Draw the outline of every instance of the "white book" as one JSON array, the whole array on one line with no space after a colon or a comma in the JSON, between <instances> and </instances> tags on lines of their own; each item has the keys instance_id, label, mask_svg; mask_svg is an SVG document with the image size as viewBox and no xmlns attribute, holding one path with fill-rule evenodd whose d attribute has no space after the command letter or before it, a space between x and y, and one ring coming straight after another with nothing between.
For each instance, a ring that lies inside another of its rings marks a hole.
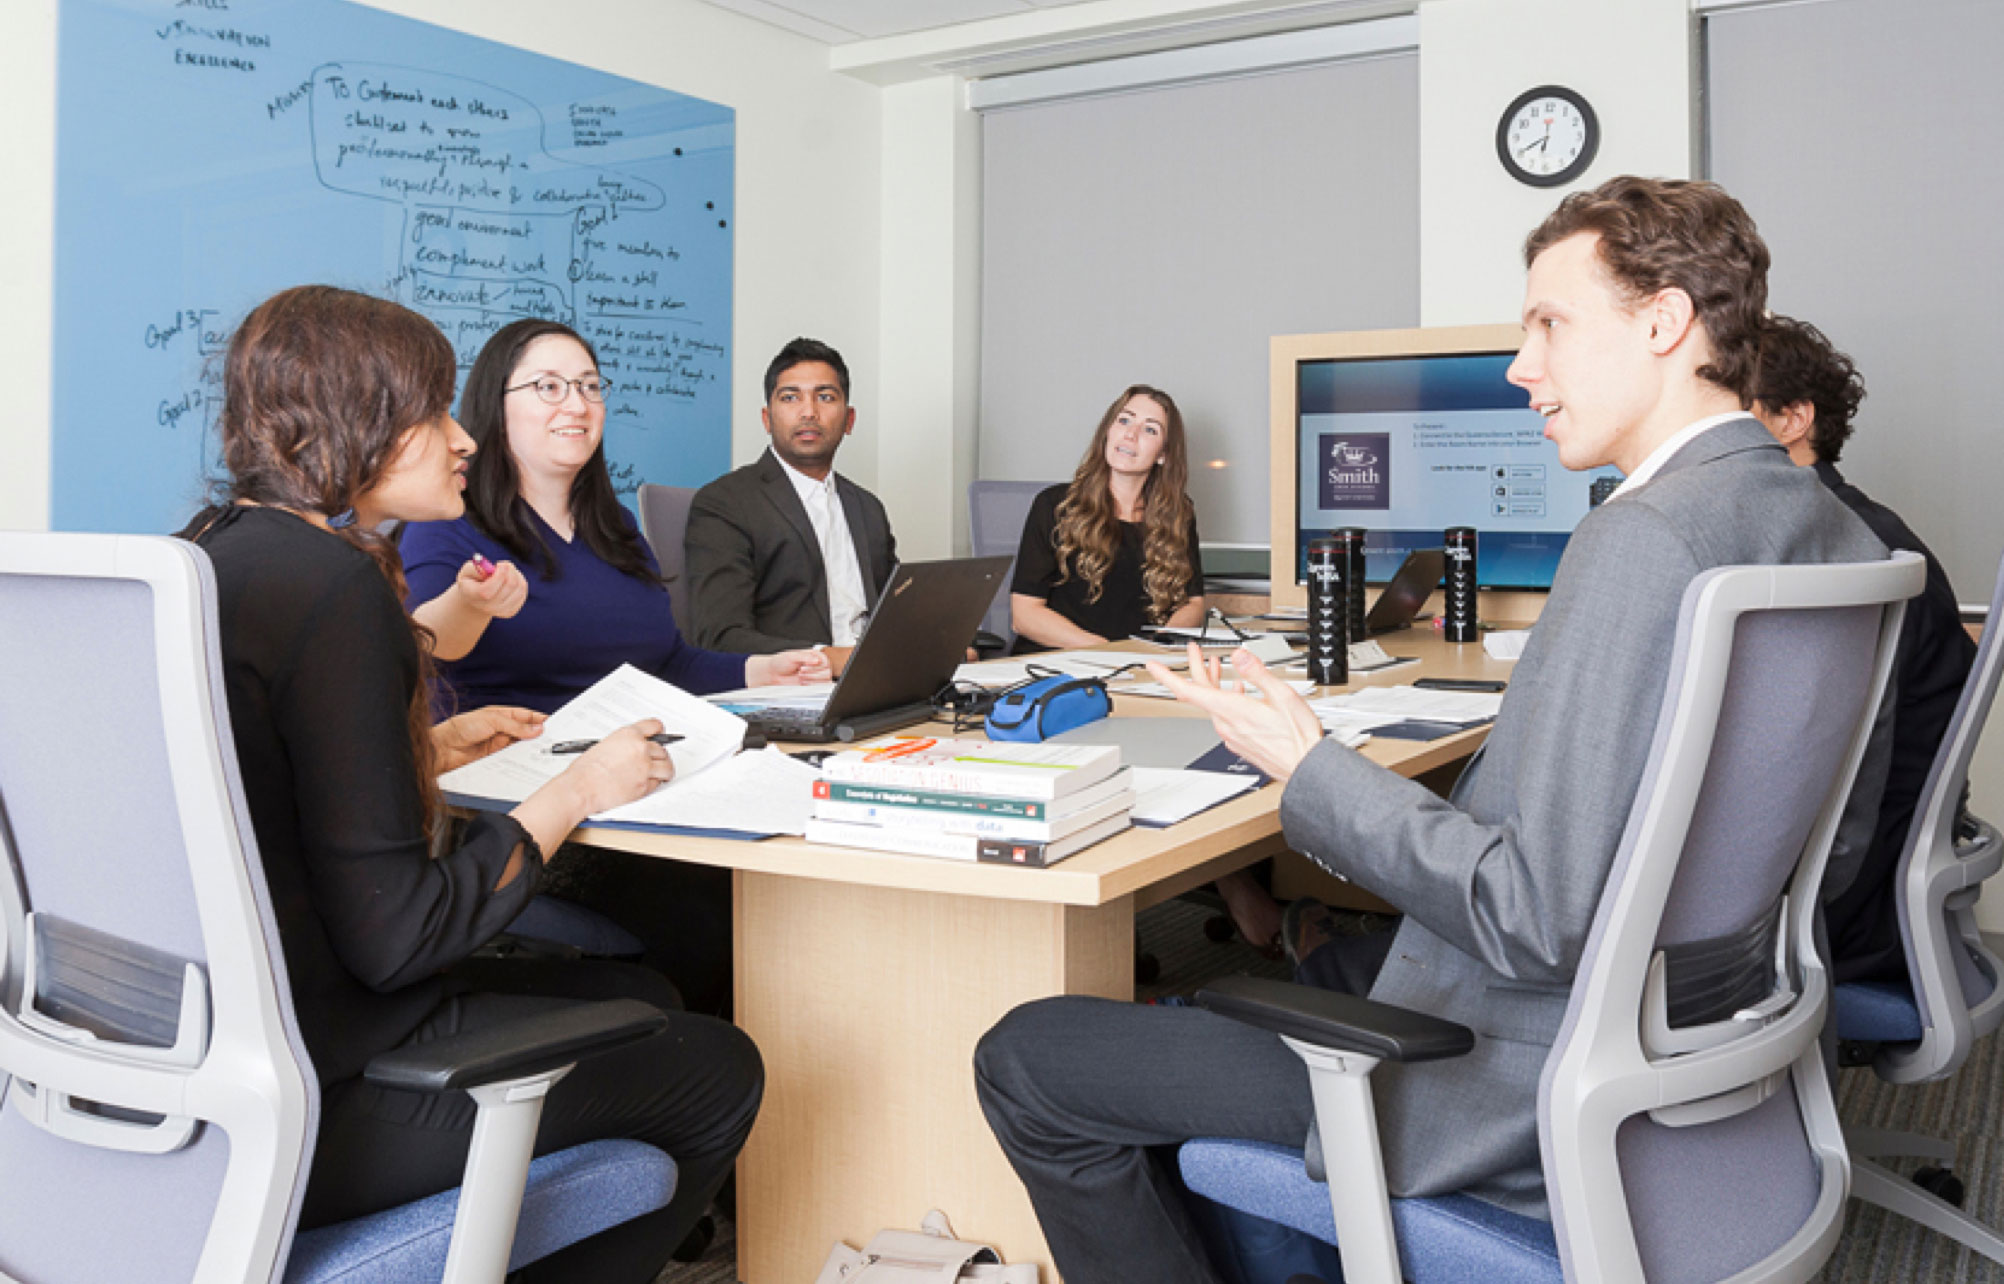
<instances>
[{"instance_id":1,"label":"white book","mask_svg":"<svg viewBox=\"0 0 2004 1284\"><path fill-rule=\"evenodd\" d=\"M1120 765L1119 746L945 739L921 736L902 736L876 741L829 757L821 766L828 780L1034 799L1053 799L1076 793L1110 776Z\"/></svg>"},{"instance_id":2,"label":"white book","mask_svg":"<svg viewBox=\"0 0 2004 1284\"><path fill-rule=\"evenodd\" d=\"M1130 827L1128 814L1124 811L1065 838L1049 842L889 828L818 819L808 821L806 840L812 843L950 859L1041 866L1052 864Z\"/></svg>"}]
</instances>

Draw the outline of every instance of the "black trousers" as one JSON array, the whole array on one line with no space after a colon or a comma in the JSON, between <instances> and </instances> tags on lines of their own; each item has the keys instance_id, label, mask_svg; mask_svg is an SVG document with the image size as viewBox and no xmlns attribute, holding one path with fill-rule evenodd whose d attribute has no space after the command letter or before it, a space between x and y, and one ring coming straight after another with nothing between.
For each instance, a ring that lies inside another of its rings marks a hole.
<instances>
[{"instance_id":1,"label":"black trousers","mask_svg":"<svg viewBox=\"0 0 2004 1284\"><path fill-rule=\"evenodd\" d=\"M1307 1067L1277 1036L1197 1008L1146 1006L1085 997L1061 997L1027 1004L1013 1011L985 1035L975 1054L977 1095L997 1140L1027 1189L1058 1268L1069 1284L1220 1284L1223 1275L1207 1256L1175 1170L1175 1146L1195 1137L1230 1137L1300 1147L1314 1117ZM1304 980L1362 993L1382 964L1391 937L1337 938L1309 957Z\"/></svg>"},{"instance_id":2,"label":"black trousers","mask_svg":"<svg viewBox=\"0 0 2004 1284\"><path fill-rule=\"evenodd\" d=\"M659 974L635 965L584 961L498 960L463 963L449 975L465 991L441 1003L409 1041L418 1042L561 1008L581 999L636 998L662 1008L671 1022L663 1033L582 1062L547 1095L535 1147L538 1156L593 1140L629 1138L652 1144L672 1156L678 1167L677 1189L667 1207L594 1236L525 1269L510 1279L651 1284L721 1186L754 1123L763 1087L762 1063L750 1038L725 1022L680 1011L679 996ZM330 1085L323 1095L320 1130L301 1223L303 1229L334 1223L420 1199L460 1184L476 1109L468 1093L426 1094L377 1089L358 1078Z\"/></svg>"}]
</instances>

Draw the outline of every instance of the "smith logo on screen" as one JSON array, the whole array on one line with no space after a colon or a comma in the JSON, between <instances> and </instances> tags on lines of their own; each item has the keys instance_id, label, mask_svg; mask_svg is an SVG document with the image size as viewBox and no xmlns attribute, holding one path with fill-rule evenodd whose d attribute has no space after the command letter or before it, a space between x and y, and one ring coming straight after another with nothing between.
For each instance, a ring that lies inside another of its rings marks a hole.
<instances>
[{"instance_id":1,"label":"smith logo on screen","mask_svg":"<svg viewBox=\"0 0 2004 1284\"><path fill-rule=\"evenodd\" d=\"M1320 486L1320 508L1325 509L1385 509L1389 507L1389 434L1372 434L1320 435L1320 454L1323 464Z\"/></svg>"}]
</instances>

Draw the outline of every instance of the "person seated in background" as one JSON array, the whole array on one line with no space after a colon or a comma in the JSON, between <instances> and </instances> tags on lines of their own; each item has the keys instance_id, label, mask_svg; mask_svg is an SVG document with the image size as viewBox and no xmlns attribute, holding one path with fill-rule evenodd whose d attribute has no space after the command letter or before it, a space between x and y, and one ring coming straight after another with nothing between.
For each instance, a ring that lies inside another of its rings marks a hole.
<instances>
[{"instance_id":1,"label":"person seated in background","mask_svg":"<svg viewBox=\"0 0 2004 1284\"><path fill-rule=\"evenodd\" d=\"M1835 465L1854 430L1853 418L1866 390L1853 361L1811 324L1781 316L1769 316L1764 328L1752 410L1799 466L1807 467L1890 548L1917 551L1926 559L1927 579L1922 594L1907 604L1896 658L1892 739L1875 824L1869 833L1846 837L1864 853L1851 884L1824 904L1834 980L1907 982L1907 966L1898 917L1897 868L1916 805L1978 649L1961 624L1955 593L1940 562L1900 516L1846 481Z\"/></svg>"},{"instance_id":2,"label":"person seated in background","mask_svg":"<svg viewBox=\"0 0 2004 1284\"><path fill-rule=\"evenodd\" d=\"M440 682L458 709L511 703L551 713L622 664L631 664L696 694L778 683L826 680L826 663L811 649L753 656L702 650L687 641L676 623L656 557L614 490L603 449L607 390L592 348L575 330L556 321L529 319L507 324L484 345L468 375L460 419L479 447L468 473L465 516L452 521L412 523L401 538L413 614L435 634Z\"/></svg>"},{"instance_id":3,"label":"person seated in background","mask_svg":"<svg viewBox=\"0 0 2004 1284\"><path fill-rule=\"evenodd\" d=\"M484 345L467 378L460 414L479 449L468 470L465 515L451 520L413 522L403 530L401 543L413 616L434 632L440 663L435 711L501 704L552 712L625 663L698 694L751 686L828 679L825 659L811 649L753 656L705 651L683 639L655 556L612 487L603 442L607 388L591 346L568 325L531 318L504 326ZM568 846L553 866L550 891L610 916L646 944L646 960L678 983L692 1009L725 1012L730 988L729 871L619 856Z\"/></svg>"},{"instance_id":4,"label":"person seated in background","mask_svg":"<svg viewBox=\"0 0 2004 1284\"><path fill-rule=\"evenodd\" d=\"M699 645L722 651L759 654L809 647L824 648L834 671L839 674L898 558L885 509L873 494L833 471L834 456L855 425L848 368L837 350L810 338L795 338L774 357L765 374L762 420L771 442L761 458L702 487L692 500L685 541L693 633Z\"/></svg>"},{"instance_id":5,"label":"person seated in background","mask_svg":"<svg viewBox=\"0 0 2004 1284\"><path fill-rule=\"evenodd\" d=\"M1124 390L1105 411L1070 483L1045 489L1033 502L1025 524L1011 590L1011 628L1017 633L1016 654L1124 640L1150 625L1195 626L1205 618L1203 579L1194 506L1187 493L1188 471L1185 431L1180 411L1170 395L1144 384Z\"/></svg>"},{"instance_id":6,"label":"person seated in background","mask_svg":"<svg viewBox=\"0 0 2004 1284\"><path fill-rule=\"evenodd\" d=\"M1226 690L1194 648L1187 680L1151 665L1155 678L1210 714L1227 744L1284 785L1280 814L1289 845L1405 912L1398 934L1338 937L1304 959L1303 971L1321 983L1465 1024L1477 1034L1473 1052L1455 1059L1401 1066L1373 1086L1390 1192L1403 1197L1463 1192L1525 1216L1547 1217L1535 1096L1653 742L1686 587L1702 572L1721 565L1851 562L1885 558L1885 547L1741 409L1753 389L1769 253L1744 208L1713 184L1620 178L1568 197L1526 241L1525 341L1510 369L1570 470L1616 465L1628 475L1622 489L1580 521L1483 749L1445 800L1324 735L1308 704L1243 649L1232 662L1265 698ZM1194 1136L1227 1136L1300 1146L1314 1116L1306 1067L1276 1036L1207 1011L1065 996L1020 1006L985 1036L975 1055L978 1098L1001 1146L1027 1187L1057 1264L1070 1284L1211 1284L1218 1279L1163 1156Z\"/></svg>"},{"instance_id":7,"label":"person seated in background","mask_svg":"<svg viewBox=\"0 0 2004 1284\"><path fill-rule=\"evenodd\" d=\"M1152 625L1195 626L1205 619L1202 569L1194 506L1189 496L1186 433L1179 407L1168 393L1139 383L1124 390L1105 410L1070 484L1049 487L1037 496L1026 519L1011 587L1011 622L1017 655L1124 640ZM1282 911L1253 871L1234 871L1213 883L1245 942L1277 957Z\"/></svg>"},{"instance_id":8,"label":"person seated in background","mask_svg":"<svg viewBox=\"0 0 2004 1284\"><path fill-rule=\"evenodd\" d=\"M387 1050L560 1010L580 999L639 998L668 1012L667 1031L583 1063L549 1090L534 1148L541 1155L597 1139L638 1138L670 1154L679 1174L668 1206L539 1261L511 1279L653 1281L731 1171L758 1109L764 1076L755 1045L730 1024L680 1011L673 987L643 967L572 960L466 960L519 913L542 884L544 858L584 816L639 798L673 774L667 751L646 738L662 728L651 719L615 731L509 813L481 813L438 852L431 841L442 818L435 773L541 732L541 714L511 707L475 710L434 726L426 710L427 635L404 614L399 554L376 529L388 520L447 521L461 514L464 463L475 447L449 415L457 364L450 343L430 322L397 304L321 285L284 291L254 308L228 343L219 427L226 471L215 501L182 532L206 551L215 571L224 678L243 789L271 893L299 1025L323 1092L301 1229L314 1228L395 1207L459 1185L476 1109L467 1094L421 1094L372 1086L361 1075L369 1059Z\"/></svg>"}]
</instances>

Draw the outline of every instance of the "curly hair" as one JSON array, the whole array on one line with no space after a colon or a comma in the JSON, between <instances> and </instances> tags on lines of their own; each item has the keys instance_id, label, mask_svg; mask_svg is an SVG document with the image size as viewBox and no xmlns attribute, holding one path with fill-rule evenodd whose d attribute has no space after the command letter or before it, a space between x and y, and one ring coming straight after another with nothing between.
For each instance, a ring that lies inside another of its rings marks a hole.
<instances>
[{"instance_id":1,"label":"curly hair","mask_svg":"<svg viewBox=\"0 0 2004 1284\"><path fill-rule=\"evenodd\" d=\"M1136 384L1120 393L1103 415L1064 499L1057 505L1054 538L1060 583L1075 576L1087 586L1087 601L1097 601L1120 543L1120 520L1110 486L1111 470L1106 461L1106 444L1114 422L1133 397L1146 396L1160 403L1165 413L1163 447L1158 467L1151 471L1142 491L1143 575L1151 622L1164 621L1188 599L1188 585L1193 570L1187 541L1195 510L1187 493L1188 467L1184 424L1179 408L1168 394L1152 386Z\"/></svg>"},{"instance_id":2,"label":"curly hair","mask_svg":"<svg viewBox=\"0 0 2004 1284\"><path fill-rule=\"evenodd\" d=\"M257 305L236 329L223 358L224 400L218 419L225 476L215 482L210 505L181 533L192 539L232 503L247 502L330 519L351 514L356 500L382 480L411 430L449 413L457 365L450 342L429 320L393 302L321 284L290 288ZM411 619L422 668L406 720L429 837L439 802L427 691L432 643L431 632ZM396 545L384 535L351 521L330 526L334 534L372 558L400 602L406 587Z\"/></svg>"},{"instance_id":3,"label":"curly hair","mask_svg":"<svg viewBox=\"0 0 2004 1284\"><path fill-rule=\"evenodd\" d=\"M1665 289L1676 288L1687 294L1710 342L1713 358L1697 370L1699 376L1739 396L1743 406L1750 402L1766 302L1769 253L1746 209L1716 184L1700 181L1660 180L1621 175L1592 190L1570 194L1528 237L1523 250L1526 266L1556 243L1581 233L1598 236L1598 261L1630 304L1638 304Z\"/></svg>"},{"instance_id":4,"label":"curly hair","mask_svg":"<svg viewBox=\"0 0 2004 1284\"><path fill-rule=\"evenodd\" d=\"M1835 463L1853 430L1852 420L1867 391L1851 357L1836 349L1818 327L1786 316L1772 315L1765 320L1753 399L1777 411L1806 401L1814 411L1809 443L1818 460Z\"/></svg>"}]
</instances>

